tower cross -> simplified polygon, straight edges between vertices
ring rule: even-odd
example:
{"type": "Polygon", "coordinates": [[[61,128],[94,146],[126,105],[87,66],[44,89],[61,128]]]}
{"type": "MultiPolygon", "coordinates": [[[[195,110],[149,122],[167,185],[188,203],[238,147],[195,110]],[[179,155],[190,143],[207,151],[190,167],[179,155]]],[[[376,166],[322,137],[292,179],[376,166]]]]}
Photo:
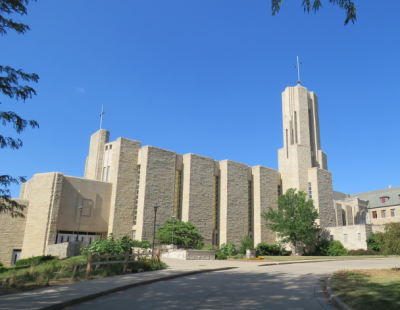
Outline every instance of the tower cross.
{"type": "Polygon", "coordinates": [[[299,56],[297,56],[296,69],[297,67],[297,84],[301,84],[300,71],[300,67],[302,63],[300,61],[299,56]]]}
{"type": "Polygon", "coordinates": [[[104,111],[104,107],[102,103],[101,109],[101,113],[99,114],[100,118],[100,129],[102,129],[103,119],[105,113],[104,111]]]}

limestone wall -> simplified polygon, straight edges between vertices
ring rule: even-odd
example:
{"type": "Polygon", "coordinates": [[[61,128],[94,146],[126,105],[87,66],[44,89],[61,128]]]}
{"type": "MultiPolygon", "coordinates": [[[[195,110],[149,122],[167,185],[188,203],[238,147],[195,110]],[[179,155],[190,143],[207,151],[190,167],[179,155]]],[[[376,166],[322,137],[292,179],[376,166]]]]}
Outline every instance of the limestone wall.
{"type": "Polygon", "coordinates": [[[12,256],[13,250],[21,250],[22,248],[24,234],[26,221],[26,217],[28,205],[28,201],[20,199],[16,199],[18,203],[26,206],[23,212],[25,215],[25,217],[20,217],[14,218],[7,214],[0,214],[0,261],[6,266],[10,266],[12,262],[12,256]]]}
{"type": "Polygon", "coordinates": [[[80,250],[82,246],[82,243],[78,241],[74,241],[70,242],[67,242],[55,244],[48,245],[47,248],[46,253],[47,255],[51,255],[60,259],[62,259],[74,256],[80,255],[80,250]]]}
{"type": "Polygon", "coordinates": [[[57,230],[68,231],[77,231],[79,225],[79,231],[90,232],[107,233],[108,227],[108,221],[110,209],[111,184],[103,182],[68,176],[64,176],[62,186],[60,206],[57,223],[57,230]]]}
{"type": "Polygon", "coordinates": [[[278,191],[278,187],[280,184],[280,175],[278,171],[268,168],[260,166],[252,167],[253,180],[254,210],[253,214],[254,218],[253,222],[254,224],[254,236],[253,234],[254,246],[261,242],[275,243],[275,233],[266,227],[266,222],[262,215],[265,212],[270,208],[277,209],[278,191]]]}
{"type": "Polygon", "coordinates": [[[135,238],[139,240],[147,240],[152,241],[153,234],[154,208],[156,204],[160,206],[157,212],[157,218],[156,225],[159,227],[164,224],[166,220],[171,218],[173,214],[175,197],[176,157],[176,153],[149,146],[144,146],[140,152],[139,162],[141,169],[139,187],[138,207],[137,214],[137,225],[134,227],[135,231],[135,238]]]}
{"type": "Polygon", "coordinates": [[[327,227],[336,226],[336,215],[333,203],[333,197],[332,182],[331,173],[327,170],[316,168],[310,168],[308,171],[308,177],[311,184],[312,192],[312,198],[314,205],[317,209],[319,213],[319,223],[321,227],[327,227]]]}
{"type": "Polygon", "coordinates": [[[109,179],[112,184],[112,188],[110,210],[110,216],[108,222],[108,234],[112,233],[117,238],[126,235],[132,237],[132,232],[134,221],[134,210],[136,202],[136,187],[138,175],[138,155],[140,147],[140,142],[122,138],[120,138],[113,142],[112,153],[113,151],[109,179]]]}
{"type": "Polygon", "coordinates": [[[193,223],[199,230],[204,239],[204,243],[207,245],[212,245],[213,223],[213,208],[215,197],[214,189],[215,185],[214,167],[216,163],[212,159],[193,154],[187,154],[183,156],[184,177],[183,194],[182,220],[193,223]]]}
{"type": "Polygon", "coordinates": [[[231,242],[238,246],[243,238],[248,235],[249,231],[248,222],[249,224],[249,191],[249,167],[243,164],[228,160],[220,161],[221,194],[220,203],[220,244],[231,242]]]}
{"type": "Polygon", "coordinates": [[[329,234],[333,235],[333,239],[341,242],[345,248],[350,250],[361,249],[367,249],[367,244],[366,240],[372,231],[371,225],[349,225],[351,226],[329,227],[325,228],[331,233],[329,234]]]}
{"type": "Polygon", "coordinates": [[[104,145],[108,142],[110,133],[106,130],[101,129],[96,132],[91,136],[90,140],[89,153],[87,159],[86,158],[85,172],[84,174],[85,178],[96,180],[101,180],[102,170],[103,165],[104,145]]]}
{"type": "Polygon", "coordinates": [[[57,231],[58,214],[59,210],[62,187],[63,177],[61,173],[54,172],[52,173],[35,174],[26,186],[24,195],[25,199],[29,200],[29,206],[26,218],[26,224],[24,234],[21,257],[23,258],[45,254],[46,246],[55,242],[57,231]]]}

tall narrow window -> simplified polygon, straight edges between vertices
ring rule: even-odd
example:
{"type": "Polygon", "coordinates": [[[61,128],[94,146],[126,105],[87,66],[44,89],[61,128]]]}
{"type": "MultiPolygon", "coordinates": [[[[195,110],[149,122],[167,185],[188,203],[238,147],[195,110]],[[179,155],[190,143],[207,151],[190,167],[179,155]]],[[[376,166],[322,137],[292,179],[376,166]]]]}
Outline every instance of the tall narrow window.
{"type": "Polygon", "coordinates": [[[294,119],[295,135],[295,143],[298,143],[298,135],[297,120],[297,113],[295,110],[294,115],[294,119]]]}
{"type": "Polygon", "coordinates": [[[137,165],[137,177],[135,187],[135,201],[133,213],[133,225],[136,225],[137,223],[137,216],[138,202],[139,194],[140,176],[140,172],[141,166],[139,165],[137,165]]]}
{"type": "Polygon", "coordinates": [[[279,184],[277,187],[277,192],[278,196],[281,196],[282,194],[282,186],[279,184]]]}
{"type": "Polygon", "coordinates": [[[218,176],[214,176],[214,194],[213,215],[213,237],[212,244],[214,245],[218,245],[219,243],[219,221],[220,213],[219,215],[220,205],[220,177],[218,176]]]}
{"type": "Polygon", "coordinates": [[[376,219],[377,217],[377,211],[372,211],[372,215],[373,219],[376,219]]]}
{"type": "Polygon", "coordinates": [[[253,218],[254,214],[253,207],[254,209],[253,202],[253,180],[249,180],[248,183],[248,234],[252,239],[253,235],[253,218]]]}
{"type": "Polygon", "coordinates": [[[312,185],[310,181],[308,184],[308,198],[311,199],[312,199],[312,185]]]}
{"type": "Polygon", "coordinates": [[[183,183],[182,181],[183,175],[181,170],[176,170],[175,185],[175,198],[174,211],[174,215],[177,219],[181,219],[182,201],[182,191],[183,183]]]}
{"type": "Polygon", "coordinates": [[[391,217],[395,217],[395,209],[390,209],[391,217]]]}
{"type": "Polygon", "coordinates": [[[288,137],[288,129],[286,129],[285,132],[286,147],[287,159],[289,156],[289,152],[288,137]]]}

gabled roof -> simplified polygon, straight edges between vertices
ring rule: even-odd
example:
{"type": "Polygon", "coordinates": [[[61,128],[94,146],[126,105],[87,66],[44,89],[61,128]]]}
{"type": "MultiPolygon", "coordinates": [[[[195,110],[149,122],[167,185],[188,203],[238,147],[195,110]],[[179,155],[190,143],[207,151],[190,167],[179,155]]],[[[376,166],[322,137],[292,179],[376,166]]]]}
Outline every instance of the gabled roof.
{"type": "Polygon", "coordinates": [[[373,191],[368,192],[364,192],[350,195],[351,198],[357,198],[368,201],[368,208],[387,207],[389,206],[400,205],[400,187],[391,187],[391,188],[373,191]],[[388,197],[386,202],[381,202],[381,197],[388,197]]]}

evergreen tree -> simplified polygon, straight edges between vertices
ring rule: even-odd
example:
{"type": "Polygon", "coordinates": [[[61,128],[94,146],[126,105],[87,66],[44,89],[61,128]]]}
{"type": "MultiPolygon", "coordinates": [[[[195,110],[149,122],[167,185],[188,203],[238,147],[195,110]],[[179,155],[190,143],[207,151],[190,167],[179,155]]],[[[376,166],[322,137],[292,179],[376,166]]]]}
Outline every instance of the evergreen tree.
{"type": "Polygon", "coordinates": [[[300,191],[298,192],[294,189],[288,189],[285,194],[279,196],[277,209],[269,208],[263,215],[267,222],[267,226],[271,229],[276,232],[283,242],[291,244],[295,250],[300,246],[308,246],[313,244],[315,240],[318,231],[318,227],[315,221],[318,217],[318,213],[313,205],[313,201],[308,199],[306,193],[300,191]]]}
{"type": "MultiPolygon", "coordinates": [[[[16,69],[9,66],[0,65],[0,104],[4,104],[3,98],[13,99],[19,102],[23,102],[35,95],[37,91],[28,84],[38,82],[39,76],[34,73],[27,73],[20,69],[16,69]]],[[[14,31],[19,34],[23,34],[29,30],[29,26],[25,24],[17,22],[11,18],[14,15],[27,15],[27,6],[31,0],[0,0],[0,34],[5,35],[10,31],[14,31]]],[[[11,199],[9,185],[25,182],[25,177],[15,177],[8,175],[0,175],[0,213],[7,213],[13,216],[23,216],[24,206],[11,199]]],[[[13,111],[0,111],[0,121],[3,126],[11,125],[15,132],[19,134],[28,127],[34,128],[39,126],[38,121],[25,119],[13,111]]],[[[0,148],[6,148],[17,149],[21,148],[23,144],[21,139],[9,136],[5,136],[0,133],[0,148]]]]}

